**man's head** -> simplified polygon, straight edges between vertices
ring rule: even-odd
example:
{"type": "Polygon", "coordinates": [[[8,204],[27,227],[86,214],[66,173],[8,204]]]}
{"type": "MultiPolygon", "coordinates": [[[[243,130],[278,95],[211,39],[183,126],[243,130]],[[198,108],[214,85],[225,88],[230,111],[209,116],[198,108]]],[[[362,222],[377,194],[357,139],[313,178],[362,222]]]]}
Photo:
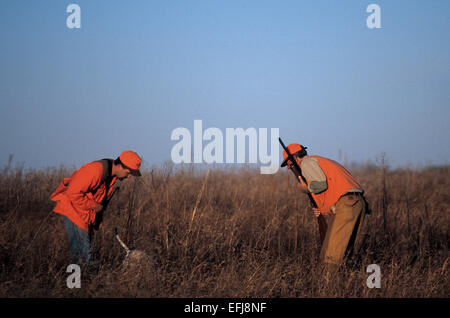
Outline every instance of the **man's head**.
{"type": "Polygon", "coordinates": [[[118,158],[114,160],[114,165],[115,175],[121,180],[130,177],[131,175],[138,176],[142,176],[139,169],[141,164],[141,158],[133,151],[126,150],[122,152],[118,158]]]}
{"type": "MultiPolygon", "coordinates": [[[[308,148],[296,143],[290,143],[287,148],[289,152],[293,155],[296,160],[305,157],[307,154],[306,149],[308,148]]],[[[293,163],[288,159],[288,155],[286,151],[284,149],[283,151],[283,155],[284,159],[281,165],[281,167],[285,167],[286,166],[290,169],[293,163]]]]}

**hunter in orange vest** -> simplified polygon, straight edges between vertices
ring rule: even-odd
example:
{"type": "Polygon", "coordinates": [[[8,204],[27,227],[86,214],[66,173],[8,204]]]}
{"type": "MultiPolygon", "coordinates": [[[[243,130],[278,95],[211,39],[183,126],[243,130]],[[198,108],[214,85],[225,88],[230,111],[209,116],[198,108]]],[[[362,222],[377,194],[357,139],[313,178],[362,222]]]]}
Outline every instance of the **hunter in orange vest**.
{"type": "MultiPolygon", "coordinates": [[[[306,147],[296,143],[288,145],[289,152],[294,155],[294,157],[301,169],[306,182],[306,185],[299,176],[299,187],[300,191],[307,194],[310,192],[318,208],[313,208],[315,215],[331,215],[331,219],[321,249],[320,258],[322,262],[331,264],[340,265],[344,257],[351,252],[365,216],[368,211],[363,189],[345,168],[335,161],[319,156],[307,156],[306,147]]],[[[292,169],[293,164],[288,158],[286,151],[283,151],[284,161],[282,162],[281,167],[287,166],[287,168],[292,169]]]]}
{"type": "Polygon", "coordinates": [[[50,197],[51,201],[56,201],[56,205],[53,210],[54,212],[62,215],[71,250],[71,257],[73,262],[81,261],[89,265],[91,254],[91,236],[96,220],[103,209],[106,202],[105,198],[109,197],[113,191],[114,185],[117,179],[124,180],[132,175],[137,176],[141,175],[140,171],[141,159],[134,151],[125,151],[116,159],[105,159],[88,163],[84,165],[78,170],[73,173],[70,178],[64,178],[57,188],[50,197]]]}

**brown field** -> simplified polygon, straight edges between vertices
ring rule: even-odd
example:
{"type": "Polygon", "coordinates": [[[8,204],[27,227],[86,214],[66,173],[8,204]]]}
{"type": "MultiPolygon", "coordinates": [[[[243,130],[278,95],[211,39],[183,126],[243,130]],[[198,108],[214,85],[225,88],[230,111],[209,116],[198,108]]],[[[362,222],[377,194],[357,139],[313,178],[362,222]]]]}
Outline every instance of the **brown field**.
{"type": "Polygon", "coordinates": [[[260,175],[259,170],[247,168],[225,170],[211,169],[201,197],[199,197],[207,172],[187,167],[174,171],[168,163],[162,167],[147,170],[142,178],[126,180],[120,184],[121,189],[109,205],[103,226],[93,237],[93,258],[100,265],[99,274],[92,276],[82,273],[81,289],[67,289],[68,244],[61,217],[50,212],[55,204],[48,198],[63,177],[70,176],[71,170],[63,167],[57,169],[29,170],[8,165],[0,173],[0,297],[252,297],[270,298],[283,297],[449,297],[449,195],[450,181],[449,166],[418,169],[409,168],[390,170],[382,166],[369,165],[362,167],[352,166],[351,171],[364,188],[373,212],[365,220],[359,254],[326,280],[321,273],[318,261],[319,247],[317,225],[306,196],[296,191],[294,176],[280,170],[276,175],[260,175]],[[121,265],[126,254],[113,235],[114,226],[128,246],[142,250],[154,258],[154,265],[145,264],[125,270],[121,265]],[[381,269],[381,288],[368,289],[366,268],[370,264],[378,264],[381,269]]]}

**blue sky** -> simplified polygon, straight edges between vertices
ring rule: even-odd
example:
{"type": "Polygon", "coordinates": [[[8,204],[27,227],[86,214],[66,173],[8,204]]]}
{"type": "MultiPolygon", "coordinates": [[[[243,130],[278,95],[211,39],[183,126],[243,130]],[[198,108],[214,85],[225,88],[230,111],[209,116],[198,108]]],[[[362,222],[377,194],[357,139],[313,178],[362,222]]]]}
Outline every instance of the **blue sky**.
{"type": "Polygon", "coordinates": [[[132,149],[143,155],[146,164],[159,164],[170,159],[170,151],[176,142],[169,138],[176,127],[185,127],[192,131],[194,119],[202,119],[204,128],[278,128],[285,143],[299,142],[308,146],[309,152],[343,161],[366,162],[384,151],[393,166],[449,163],[450,91],[450,1],[331,1],[224,1],[85,1],[39,1],[5,0],[0,3],[0,100],[1,166],[7,163],[9,154],[14,154],[14,161],[36,168],[64,165],[80,165],[91,160],[117,156],[123,150],[132,149]],[[81,29],[68,29],[66,8],[71,2],[81,6],[81,29]],[[381,29],[368,29],[366,7],[373,2],[381,7],[381,29]]]}

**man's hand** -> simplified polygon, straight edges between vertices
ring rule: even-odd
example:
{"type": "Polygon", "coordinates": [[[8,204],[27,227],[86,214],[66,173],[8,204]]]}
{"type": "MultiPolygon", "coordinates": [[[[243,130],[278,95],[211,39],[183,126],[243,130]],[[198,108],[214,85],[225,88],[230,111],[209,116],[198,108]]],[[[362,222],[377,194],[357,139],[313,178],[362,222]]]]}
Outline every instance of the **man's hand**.
{"type": "Polygon", "coordinates": [[[95,212],[98,213],[103,210],[103,205],[101,203],[97,203],[96,207],[95,208],[95,212]]]}
{"type": "Polygon", "coordinates": [[[313,206],[314,215],[317,217],[319,217],[320,214],[327,216],[331,214],[331,212],[326,213],[322,213],[318,208],[314,208],[313,206]]]}
{"type": "Polygon", "coordinates": [[[320,217],[319,216],[321,213],[319,209],[317,208],[312,208],[314,212],[314,214],[316,217],[320,217]]]}

